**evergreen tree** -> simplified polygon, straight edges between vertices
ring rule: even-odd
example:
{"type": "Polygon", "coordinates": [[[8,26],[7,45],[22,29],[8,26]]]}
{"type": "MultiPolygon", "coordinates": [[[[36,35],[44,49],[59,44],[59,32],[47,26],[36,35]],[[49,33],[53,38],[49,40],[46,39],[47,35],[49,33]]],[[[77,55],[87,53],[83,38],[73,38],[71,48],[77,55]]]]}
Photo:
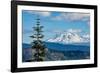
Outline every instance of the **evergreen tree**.
{"type": "Polygon", "coordinates": [[[39,17],[35,20],[37,20],[36,26],[34,28],[33,26],[33,31],[34,31],[33,35],[29,37],[33,38],[33,42],[31,43],[32,47],[32,61],[44,61],[45,57],[45,46],[42,40],[44,36],[42,33],[43,31],[42,30],[43,26],[40,26],[40,21],[39,17]]]}

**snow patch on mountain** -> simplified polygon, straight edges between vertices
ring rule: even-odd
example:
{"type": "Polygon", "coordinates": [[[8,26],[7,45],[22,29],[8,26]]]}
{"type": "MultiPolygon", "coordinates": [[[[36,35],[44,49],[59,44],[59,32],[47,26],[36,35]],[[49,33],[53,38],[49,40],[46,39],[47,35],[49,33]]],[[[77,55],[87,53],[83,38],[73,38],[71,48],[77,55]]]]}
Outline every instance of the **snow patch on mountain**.
{"type": "Polygon", "coordinates": [[[87,36],[83,35],[85,36],[82,36],[77,33],[67,32],[65,32],[59,35],[56,35],[56,37],[46,40],[49,42],[54,42],[67,44],[70,43],[85,43],[90,41],[88,34],[87,36]]]}

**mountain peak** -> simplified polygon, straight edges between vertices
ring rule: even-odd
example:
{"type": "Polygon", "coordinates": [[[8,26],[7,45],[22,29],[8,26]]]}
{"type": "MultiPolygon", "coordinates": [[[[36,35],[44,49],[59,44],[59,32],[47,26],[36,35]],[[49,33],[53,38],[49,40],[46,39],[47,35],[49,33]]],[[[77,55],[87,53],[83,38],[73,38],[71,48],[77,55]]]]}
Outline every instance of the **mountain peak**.
{"type": "Polygon", "coordinates": [[[59,34],[59,36],[57,36],[54,38],[49,39],[46,41],[50,42],[54,42],[67,44],[72,43],[80,43],[89,42],[89,39],[87,38],[85,38],[81,36],[77,33],[68,32],[64,32],[64,33],[59,34]]]}

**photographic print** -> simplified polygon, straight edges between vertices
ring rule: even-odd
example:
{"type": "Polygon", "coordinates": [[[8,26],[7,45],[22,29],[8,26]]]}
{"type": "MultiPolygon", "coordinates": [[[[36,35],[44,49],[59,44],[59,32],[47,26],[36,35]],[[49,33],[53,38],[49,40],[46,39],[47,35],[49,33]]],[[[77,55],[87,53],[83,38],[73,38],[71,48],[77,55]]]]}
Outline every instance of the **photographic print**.
{"type": "Polygon", "coordinates": [[[88,13],[70,12],[53,12],[47,11],[49,12],[39,11],[28,10],[24,10],[22,11],[23,33],[23,41],[22,45],[23,49],[23,62],[27,62],[42,61],[51,61],[68,60],[77,60],[86,59],[90,59],[90,14],[88,13]]]}
{"type": "Polygon", "coordinates": [[[55,3],[51,3],[35,2],[28,2],[12,1],[12,7],[13,5],[12,14],[12,29],[13,31],[12,37],[14,37],[12,43],[12,62],[10,62],[15,64],[12,64],[12,72],[16,71],[28,71],[47,70],[63,69],[76,68],[95,67],[97,66],[97,51],[96,53],[97,48],[96,45],[97,41],[96,34],[97,36],[96,29],[96,6],[91,6],[85,5],[78,7],[78,5],[71,4],[73,5],[67,4],[57,4],[54,7],[55,3]],[[17,32],[17,34],[15,33],[14,32],[17,32]],[[18,47],[15,49],[13,48],[18,47]],[[82,7],[85,6],[84,8],[82,7]],[[16,45],[15,47],[13,46],[16,45]],[[17,42],[16,40],[17,38],[17,42]]]}

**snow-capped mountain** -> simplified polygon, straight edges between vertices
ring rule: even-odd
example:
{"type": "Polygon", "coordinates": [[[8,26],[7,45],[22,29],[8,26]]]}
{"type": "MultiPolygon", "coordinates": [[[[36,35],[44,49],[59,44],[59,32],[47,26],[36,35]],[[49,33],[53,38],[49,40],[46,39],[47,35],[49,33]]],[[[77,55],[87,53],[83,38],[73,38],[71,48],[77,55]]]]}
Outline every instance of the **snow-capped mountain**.
{"type": "Polygon", "coordinates": [[[73,43],[85,43],[90,41],[89,37],[85,37],[80,35],[77,33],[67,32],[65,32],[59,35],[56,35],[56,37],[51,39],[46,40],[49,42],[51,42],[64,43],[64,44],[73,43]]]}

